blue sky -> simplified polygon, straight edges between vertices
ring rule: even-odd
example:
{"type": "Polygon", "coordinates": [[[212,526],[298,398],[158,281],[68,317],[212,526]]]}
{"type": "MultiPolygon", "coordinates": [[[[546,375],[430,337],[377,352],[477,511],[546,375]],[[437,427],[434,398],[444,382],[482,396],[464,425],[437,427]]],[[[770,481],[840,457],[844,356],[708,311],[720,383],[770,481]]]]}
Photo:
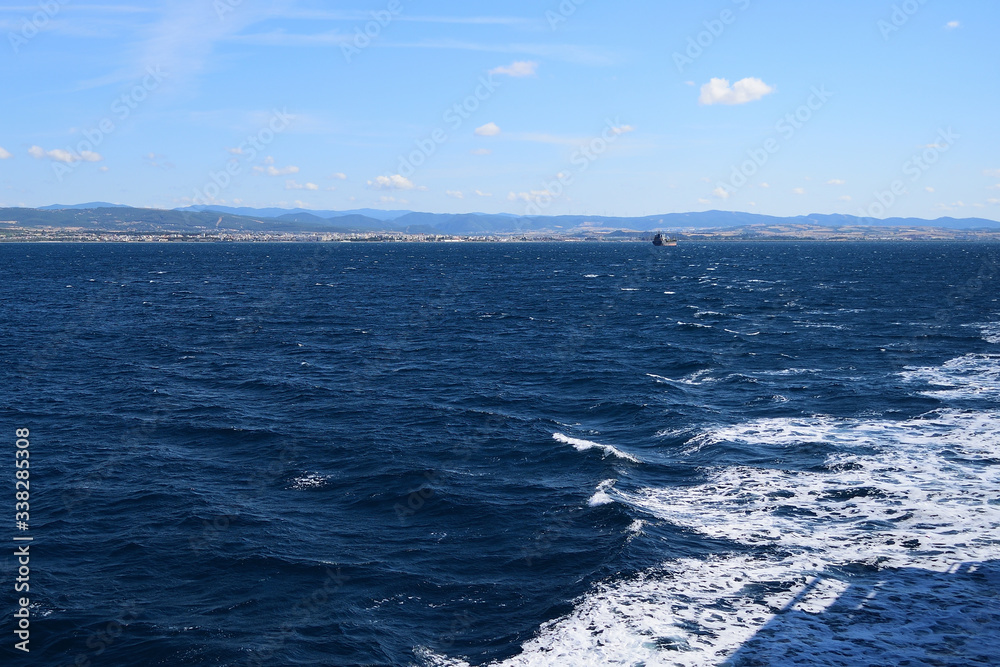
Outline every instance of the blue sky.
{"type": "Polygon", "coordinates": [[[332,3],[297,1],[212,0],[98,4],[50,0],[37,4],[0,3],[2,118],[0,125],[0,206],[102,201],[167,208],[197,203],[339,209],[367,207],[447,212],[637,215],[717,209],[784,215],[838,213],[935,218],[942,216],[1000,218],[999,4],[992,0],[843,0],[819,2],[746,0],[601,2],[586,0],[492,3],[396,0],[332,3]]]}

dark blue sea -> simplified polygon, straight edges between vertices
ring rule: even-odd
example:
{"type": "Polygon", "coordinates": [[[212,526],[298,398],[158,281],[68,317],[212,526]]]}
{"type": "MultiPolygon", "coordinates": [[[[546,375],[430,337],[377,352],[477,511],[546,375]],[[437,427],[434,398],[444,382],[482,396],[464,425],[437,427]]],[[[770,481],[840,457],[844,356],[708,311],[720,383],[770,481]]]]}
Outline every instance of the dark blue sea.
{"type": "Polygon", "coordinates": [[[0,244],[0,470],[5,496],[1,662],[6,665],[412,665],[416,666],[517,665],[998,665],[1000,654],[1000,246],[968,243],[682,243],[678,245],[568,243],[114,244],[0,244]],[[30,429],[30,527],[15,528],[15,429],[30,429]],[[30,593],[14,593],[17,536],[30,536],[30,593]],[[30,597],[30,654],[15,649],[18,598],[30,597]]]}

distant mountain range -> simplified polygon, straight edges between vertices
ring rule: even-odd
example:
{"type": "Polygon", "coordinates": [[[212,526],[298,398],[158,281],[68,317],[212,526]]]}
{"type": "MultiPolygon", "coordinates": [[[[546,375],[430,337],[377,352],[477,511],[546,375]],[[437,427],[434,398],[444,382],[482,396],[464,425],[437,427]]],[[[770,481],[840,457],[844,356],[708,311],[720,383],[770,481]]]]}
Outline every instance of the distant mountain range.
{"type": "Polygon", "coordinates": [[[90,231],[180,232],[197,233],[205,231],[305,232],[395,232],[463,235],[508,234],[543,232],[570,235],[583,235],[603,230],[622,230],[639,232],[726,229],[795,225],[834,228],[852,227],[943,228],[954,230],[1000,230],[1000,222],[978,218],[959,219],[947,217],[930,220],[911,218],[872,219],[840,214],[811,214],[806,216],[780,217],[738,212],[714,211],[666,214],[638,217],[615,217],[574,215],[529,217],[509,214],[442,214],[397,210],[354,209],[344,211],[213,206],[194,206],[171,210],[143,209],[102,202],[46,206],[35,209],[19,208],[0,209],[0,221],[26,228],[79,229],[90,231]]]}

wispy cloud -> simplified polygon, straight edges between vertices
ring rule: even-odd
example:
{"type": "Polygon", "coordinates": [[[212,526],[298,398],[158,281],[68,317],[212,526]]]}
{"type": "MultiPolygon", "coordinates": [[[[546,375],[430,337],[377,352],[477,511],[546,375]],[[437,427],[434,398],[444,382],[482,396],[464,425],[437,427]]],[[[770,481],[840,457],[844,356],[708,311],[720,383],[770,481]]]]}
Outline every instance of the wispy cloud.
{"type": "MultiPolygon", "coordinates": [[[[274,177],[290,175],[298,173],[301,169],[297,166],[291,165],[279,168],[274,166],[273,164],[269,164],[265,167],[261,166],[253,166],[253,170],[258,173],[263,173],[274,177]]],[[[274,163],[273,162],[273,158],[268,158],[269,163],[274,163]]]]}
{"type": "Polygon", "coordinates": [[[552,199],[553,193],[546,189],[544,190],[533,190],[526,192],[522,192],[516,193],[512,191],[508,193],[507,198],[508,202],[513,202],[522,201],[528,203],[537,203],[543,200],[552,199]]]}
{"type": "Polygon", "coordinates": [[[2,147],[0,147],[0,160],[10,159],[14,156],[13,155],[2,147]]]}
{"type": "Polygon", "coordinates": [[[578,64],[597,66],[610,66],[620,61],[619,57],[601,49],[568,44],[526,43],[490,44],[448,39],[441,39],[416,42],[386,42],[379,45],[394,48],[457,50],[528,55],[540,57],[545,57],[578,64]]]}
{"type": "Polygon", "coordinates": [[[538,63],[533,61],[516,61],[508,66],[500,66],[489,70],[489,74],[502,75],[510,76],[515,78],[526,77],[535,75],[538,67],[538,63]]]}
{"type": "MultiPolygon", "coordinates": [[[[518,27],[527,27],[542,26],[544,22],[540,19],[534,19],[506,16],[410,16],[402,14],[393,17],[393,21],[404,22],[467,25],[496,25],[518,27]]],[[[274,12],[273,16],[285,19],[319,21],[342,22],[366,22],[372,20],[371,12],[360,10],[326,10],[292,9],[286,8],[279,12],[274,12]]]]}
{"type": "Polygon", "coordinates": [[[104,75],[80,82],[79,87],[83,89],[134,81],[142,76],[148,67],[160,68],[169,76],[168,83],[174,86],[183,87],[189,84],[192,78],[204,72],[217,43],[238,34],[249,26],[267,18],[271,11],[245,4],[221,21],[211,3],[165,3],[158,8],[149,11],[156,17],[154,21],[132,25],[132,43],[126,46],[126,54],[118,59],[123,64],[104,75]]]}
{"type": "Polygon", "coordinates": [[[28,154],[37,159],[48,158],[54,161],[69,164],[77,162],[98,162],[103,160],[103,156],[93,151],[83,151],[76,153],[61,149],[53,149],[47,151],[39,146],[34,145],[29,148],[28,154]]]}
{"type": "Polygon", "coordinates": [[[285,187],[286,190],[307,190],[314,191],[319,190],[319,186],[316,184],[308,182],[303,184],[298,183],[293,180],[286,180],[285,187]]]}

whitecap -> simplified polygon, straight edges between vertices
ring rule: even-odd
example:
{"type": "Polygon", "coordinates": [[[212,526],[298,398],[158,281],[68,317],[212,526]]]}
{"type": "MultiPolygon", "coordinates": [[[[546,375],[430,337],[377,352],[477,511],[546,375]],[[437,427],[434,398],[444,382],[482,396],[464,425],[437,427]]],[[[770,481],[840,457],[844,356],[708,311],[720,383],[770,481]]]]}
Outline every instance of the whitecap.
{"type": "Polygon", "coordinates": [[[296,490],[319,488],[326,486],[328,482],[333,477],[330,475],[321,475],[317,473],[307,473],[291,480],[288,488],[296,490]]]}
{"type": "Polygon", "coordinates": [[[622,451],[613,446],[570,437],[560,433],[555,433],[552,437],[556,440],[563,443],[573,445],[577,451],[586,451],[592,449],[599,449],[603,451],[605,457],[610,456],[614,456],[626,460],[638,463],[639,459],[632,455],[622,451]]]}
{"type": "Polygon", "coordinates": [[[598,486],[594,494],[588,499],[588,506],[595,507],[615,502],[607,492],[613,487],[617,480],[613,479],[609,479],[601,482],[598,486]]]}

